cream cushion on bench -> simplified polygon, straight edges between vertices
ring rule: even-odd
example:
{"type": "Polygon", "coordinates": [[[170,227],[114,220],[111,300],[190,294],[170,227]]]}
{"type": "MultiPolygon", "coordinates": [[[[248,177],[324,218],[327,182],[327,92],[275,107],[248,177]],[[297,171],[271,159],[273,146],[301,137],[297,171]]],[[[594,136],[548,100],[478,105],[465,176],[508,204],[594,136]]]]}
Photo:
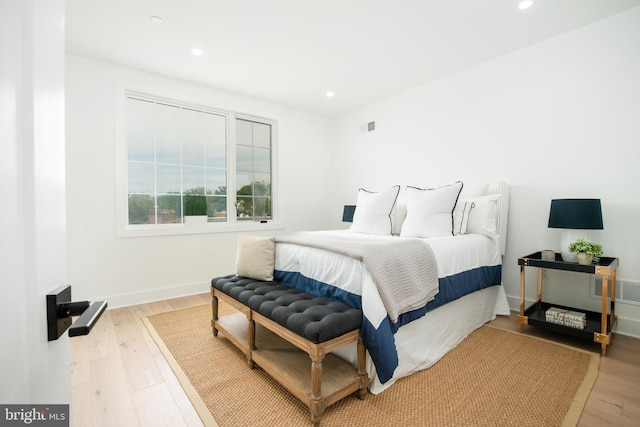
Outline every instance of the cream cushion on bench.
{"type": "Polygon", "coordinates": [[[241,235],[238,237],[236,258],[236,275],[263,281],[273,281],[274,268],[275,264],[275,239],[272,237],[268,237],[248,235],[241,235]]]}

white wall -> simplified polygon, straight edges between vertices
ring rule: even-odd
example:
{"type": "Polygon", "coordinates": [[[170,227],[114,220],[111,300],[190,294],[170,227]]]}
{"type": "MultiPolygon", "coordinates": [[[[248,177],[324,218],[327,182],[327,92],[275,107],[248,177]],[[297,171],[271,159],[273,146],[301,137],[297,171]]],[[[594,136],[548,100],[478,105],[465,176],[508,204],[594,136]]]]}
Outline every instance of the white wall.
{"type": "Polygon", "coordinates": [[[74,55],[67,55],[66,68],[67,124],[67,199],[69,278],[78,299],[107,299],[113,307],[208,291],[212,277],[235,272],[236,233],[221,233],[169,236],[116,238],[115,187],[115,89],[118,84],[153,86],[175,93],[179,100],[198,100],[207,106],[271,118],[278,120],[278,142],[280,189],[283,195],[284,231],[329,228],[331,221],[327,207],[331,189],[323,177],[328,176],[331,121],[326,118],[289,109],[201,86],[191,84],[74,55]]]}
{"type": "MultiPolygon", "coordinates": [[[[115,237],[114,86],[120,80],[143,82],[211,100],[211,106],[277,118],[281,121],[280,148],[286,230],[341,228],[342,204],[355,202],[357,188],[379,189],[394,184],[433,186],[457,180],[480,181],[503,179],[511,185],[510,220],[503,278],[513,309],[518,305],[518,257],[545,248],[559,250],[559,231],[546,228],[550,199],[568,197],[601,197],[606,230],[592,232],[591,239],[603,243],[607,255],[620,257],[619,279],[640,281],[640,265],[633,263],[640,253],[628,237],[638,235],[635,220],[640,214],[636,185],[640,178],[636,163],[639,156],[640,113],[640,7],[611,18],[370,105],[331,120],[211,89],[72,55],[67,57],[67,161],[69,276],[79,297],[109,300],[112,307],[206,290],[211,277],[233,271],[236,233],[120,239],[115,237]],[[360,130],[368,121],[376,121],[376,131],[368,133],[360,130]]],[[[544,294],[570,306],[577,296],[589,309],[599,309],[599,300],[590,298],[589,278],[580,274],[563,278],[574,284],[565,287],[552,276],[544,294]]],[[[640,336],[640,306],[617,304],[618,331],[640,336]]],[[[533,298],[534,277],[528,274],[528,298],[533,298]]]]}
{"type": "MultiPolygon", "coordinates": [[[[519,270],[516,258],[543,249],[559,249],[559,231],[546,228],[551,198],[590,197],[602,199],[605,230],[590,233],[591,240],[602,242],[607,256],[620,257],[619,279],[640,280],[640,249],[634,240],[638,235],[640,167],[640,7],[630,11],[400,94],[338,117],[335,122],[332,210],[337,211],[343,204],[355,203],[357,188],[382,189],[394,184],[425,186],[435,186],[459,179],[479,182],[496,179],[506,180],[511,186],[510,213],[506,256],[504,260],[503,279],[512,307],[516,308],[519,295],[519,270]],[[361,132],[361,125],[376,121],[376,131],[361,132]]],[[[593,309],[598,309],[598,300],[589,299],[588,276],[568,273],[567,280],[577,282],[571,286],[562,286],[556,282],[545,288],[545,294],[560,299],[559,303],[575,303],[576,298],[593,309]]],[[[640,306],[618,304],[618,331],[640,336],[640,306]]],[[[528,296],[533,298],[535,277],[527,275],[528,296]]]]}

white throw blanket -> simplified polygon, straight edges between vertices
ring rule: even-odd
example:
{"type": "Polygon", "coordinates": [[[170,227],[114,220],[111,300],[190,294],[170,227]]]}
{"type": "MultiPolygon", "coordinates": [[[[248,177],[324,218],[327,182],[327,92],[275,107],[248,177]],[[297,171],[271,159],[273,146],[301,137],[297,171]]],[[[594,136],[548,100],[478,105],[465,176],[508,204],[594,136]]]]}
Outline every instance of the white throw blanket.
{"type": "Polygon", "coordinates": [[[374,280],[383,303],[391,321],[395,323],[400,315],[423,307],[436,296],[439,288],[436,262],[432,251],[429,245],[421,239],[401,238],[386,238],[361,240],[355,237],[344,237],[330,236],[309,232],[299,232],[275,236],[276,243],[287,243],[314,247],[346,255],[362,261],[374,280]]]}

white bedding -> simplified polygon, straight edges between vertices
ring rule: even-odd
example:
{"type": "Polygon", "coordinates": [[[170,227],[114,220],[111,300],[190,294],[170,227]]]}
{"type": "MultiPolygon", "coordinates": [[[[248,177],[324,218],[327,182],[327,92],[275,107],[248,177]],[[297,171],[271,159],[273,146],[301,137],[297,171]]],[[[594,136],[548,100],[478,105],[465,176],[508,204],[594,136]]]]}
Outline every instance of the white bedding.
{"type": "MultiPolygon", "coordinates": [[[[416,371],[430,366],[475,329],[498,314],[509,314],[509,308],[503,288],[499,285],[479,290],[428,312],[426,315],[399,328],[393,337],[398,357],[398,364],[389,380],[380,381],[374,364],[368,354],[367,368],[370,379],[369,389],[374,393],[379,393],[400,378],[416,371]]],[[[361,298],[362,308],[365,318],[376,328],[388,317],[370,273],[361,262],[350,257],[321,249],[284,243],[277,243],[275,271],[296,273],[361,298]]],[[[455,236],[424,239],[431,247],[435,255],[439,279],[454,276],[480,267],[501,265],[501,248],[499,240],[478,234],[467,234],[455,236]]],[[[354,233],[344,230],[335,230],[316,233],[362,239],[400,239],[395,236],[374,236],[354,233]]],[[[356,352],[352,349],[340,353],[344,357],[353,358],[356,352]]]]}
{"type": "MultiPolygon", "coordinates": [[[[374,365],[371,359],[367,356],[367,372],[369,376],[369,390],[374,394],[380,393],[395,383],[399,379],[432,366],[449,351],[454,348],[472,332],[498,315],[510,315],[510,310],[504,289],[502,285],[485,288],[465,296],[429,312],[423,317],[408,324],[399,329],[395,336],[399,359],[399,364],[390,380],[383,384],[378,379],[374,365]]],[[[357,361],[356,345],[337,350],[335,354],[356,365],[357,361]]]]}
{"type": "Polygon", "coordinates": [[[353,233],[333,234],[313,232],[299,232],[277,236],[274,242],[311,247],[347,256],[361,262],[372,277],[389,319],[396,324],[401,316],[422,308],[436,296],[440,287],[435,257],[431,248],[424,240],[413,238],[381,238],[373,235],[366,239],[355,237],[353,233]]]}
{"type": "MultiPolygon", "coordinates": [[[[359,295],[362,281],[366,271],[361,263],[348,256],[323,250],[283,243],[276,244],[275,270],[296,271],[306,276],[341,288],[359,295]]],[[[430,245],[435,255],[439,277],[447,277],[468,270],[482,266],[501,264],[500,246],[497,240],[478,234],[467,234],[455,236],[422,239],[430,245]]],[[[364,240],[371,239],[400,239],[396,236],[381,236],[353,233],[347,230],[316,231],[315,233],[330,236],[332,235],[364,240]]]]}

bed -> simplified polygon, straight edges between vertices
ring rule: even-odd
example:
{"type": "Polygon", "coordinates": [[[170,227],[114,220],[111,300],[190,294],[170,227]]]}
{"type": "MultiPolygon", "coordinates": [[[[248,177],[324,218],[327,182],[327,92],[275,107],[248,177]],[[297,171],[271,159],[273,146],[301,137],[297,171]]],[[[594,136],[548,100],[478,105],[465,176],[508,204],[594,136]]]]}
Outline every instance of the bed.
{"type": "MultiPolygon", "coordinates": [[[[505,249],[509,188],[503,181],[473,186],[457,182],[447,186],[430,189],[393,187],[380,193],[360,190],[351,229],[293,233],[276,236],[274,279],[286,285],[313,294],[338,300],[363,311],[364,318],[361,332],[367,351],[367,371],[370,379],[369,390],[377,395],[401,378],[431,366],[474,330],[499,315],[509,315],[509,307],[501,281],[501,264],[505,249]]],[[[355,363],[357,351],[354,346],[340,350],[339,356],[355,363]]]]}

